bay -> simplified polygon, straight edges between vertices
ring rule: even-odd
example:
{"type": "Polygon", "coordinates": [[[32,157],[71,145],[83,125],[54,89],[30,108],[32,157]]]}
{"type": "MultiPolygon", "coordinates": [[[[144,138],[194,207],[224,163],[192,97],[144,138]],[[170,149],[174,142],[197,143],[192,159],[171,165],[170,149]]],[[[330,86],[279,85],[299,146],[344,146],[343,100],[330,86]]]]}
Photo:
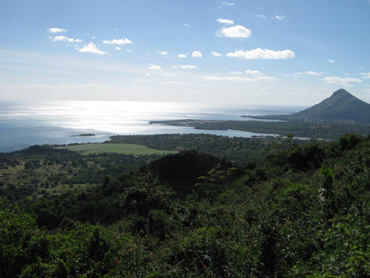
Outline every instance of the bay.
{"type": "Polygon", "coordinates": [[[0,101],[0,152],[11,152],[26,148],[32,145],[105,142],[113,135],[177,134],[202,133],[234,137],[248,137],[262,135],[254,133],[231,130],[197,130],[190,127],[179,127],[154,124],[149,124],[150,121],[156,121],[186,119],[213,120],[249,120],[240,115],[260,115],[293,113],[303,109],[300,107],[258,107],[254,106],[246,107],[216,107],[203,104],[187,103],[152,102],[114,101],[50,101],[28,102],[0,101]],[[82,134],[94,134],[94,136],[78,136],[82,134]]]}

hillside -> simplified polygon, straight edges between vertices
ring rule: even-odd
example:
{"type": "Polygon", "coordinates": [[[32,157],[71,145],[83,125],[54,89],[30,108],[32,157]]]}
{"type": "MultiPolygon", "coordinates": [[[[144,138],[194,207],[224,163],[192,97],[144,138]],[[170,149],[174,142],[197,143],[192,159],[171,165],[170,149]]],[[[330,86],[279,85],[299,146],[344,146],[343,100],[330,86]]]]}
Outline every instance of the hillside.
{"type": "Polygon", "coordinates": [[[324,100],[318,104],[300,112],[293,114],[289,118],[296,120],[321,121],[350,122],[359,123],[370,123],[370,104],[367,103],[357,98],[345,90],[341,89],[334,92],[331,97],[324,100]]]}
{"type": "MultiPolygon", "coordinates": [[[[334,142],[309,141],[304,145],[299,146],[288,140],[289,149],[278,144],[270,150],[264,150],[266,157],[261,165],[250,165],[242,169],[234,167],[231,162],[223,161],[211,155],[191,150],[153,160],[140,169],[124,171],[116,177],[106,176],[100,185],[86,190],[73,190],[59,196],[37,199],[28,198],[12,202],[0,196],[0,277],[225,277],[370,277],[370,186],[370,175],[368,170],[370,163],[370,137],[349,134],[334,142]]],[[[40,148],[33,148],[26,154],[35,153],[39,154],[40,148]]],[[[77,159],[85,158],[76,154],[77,159]]]]}
{"type": "Polygon", "coordinates": [[[345,123],[368,124],[370,123],[370,104],[367,103],[357,98],[342,88],[333,93],[330,97],[315,105],[300,112],[289,115],[268,115],[261,117],[257,116],[252,118],[265,119],[276,119],[292,121],[317,122],[328,122],[345,123]]]}

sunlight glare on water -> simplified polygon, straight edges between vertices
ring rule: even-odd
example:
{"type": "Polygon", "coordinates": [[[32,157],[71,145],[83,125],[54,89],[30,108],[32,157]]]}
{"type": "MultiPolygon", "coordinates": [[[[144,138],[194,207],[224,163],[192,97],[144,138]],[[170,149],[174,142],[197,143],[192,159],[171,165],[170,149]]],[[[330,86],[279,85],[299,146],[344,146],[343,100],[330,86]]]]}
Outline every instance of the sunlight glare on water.
{"type": "MultiPolygon", "coordinates": [[[[153,120],[169,120],[193,117],[201,111],[207,111],[207,106],[198,104],[155,102],[114,101],[48,101],[46,102],[25,103],[15,105],[9,114],[3,112],[1,116],[15,117],[19,123],[29,126],[44,125],[79,130],[91,130],[107,132],[117,134],[141,134],[155,132],[159,127],[147,124],[153,120]]],[[[161,127],[161,129],[170,129],[170,127],[161,127]]]]}
{"type": "Polygon", "coordinates": [[[150,121],[189,119],[212,120],[248,120],[240,115],[267,114],[286,112],[286,108],[272,108],[261,107],[217,108],[205,104],[158,102],[109,101],[54,101],[32,102],[4,102],[0,103],[0,152],[18,150],[36,144],[61,144],[95,142],[101,142],[109,139],[109,136],[116,135],[174,134],[203,133],[226,136],[232,136],[249,137],[257,134],[248,132],[229,130],[198,130],[191,127],[162,125],[158,124],[149,124],[150,121]],[[78,136],[90,132],[95,136],[78,136]]]}
{"type": "MultiPolygon", "coordinates": [[[[66,128],[79,129],[91,129],[114,133],[126,134],[137,133],[144,129],[147,130],[153,127],[147,124],[150,120],[178,119],[180,115],[188,114],[192,109],[187,105],[176,103],[150,102],[105,101],[75,101],[73,102],[62,102],[64,108],[66,120],[61,126],[66,128]]],[[[199,109],[199,107],[194,107],[194,109],[199,109]]]]}

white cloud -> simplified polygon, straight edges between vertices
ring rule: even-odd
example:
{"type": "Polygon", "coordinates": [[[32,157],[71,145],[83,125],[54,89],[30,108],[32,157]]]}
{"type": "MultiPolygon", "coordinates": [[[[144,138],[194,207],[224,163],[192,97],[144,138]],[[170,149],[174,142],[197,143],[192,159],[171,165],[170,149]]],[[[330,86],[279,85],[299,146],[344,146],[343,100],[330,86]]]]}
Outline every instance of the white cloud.
{"type": "Polygon", "coordinates": [[[119,47],[115,47],[115,50],[120,51],[122,49],[119,47]]]}
{"type": "Polygon", "coordinates": [[[67,41],[68,37],[64,36],[56,36],[53,38],[50,37],[50,38],[53,42],[60,41],[67,41]]]}
{"type": "Polygon", "coordinates": [[[362,83],[362,81],[360,79],[356,78],[349,78],[331,77],[326,77],[322,79],[327,83],[331,84],[335,84],[347,86],[351,86],[355,84],[356,83],[362,83]]]}
{"type": "Polygon", "coordinates": [[[360,73],[360,75],[364,76],[362,78],[366,79],[370,79],[370,72],[366,73],[360,73]]]}
{"type": "Polygon", "coordinates": [[[263,75],[260,71],[256,70],[251,70],[249,69],[244,72],[246,73],[248,73],[246,74],[251,75],[255,77],[263,76],[263,75]]]}
{"type": "Polygon", "coordinates": [[[163,82],[160,84],[169,85],[183,85],[184,83],[185,82],[177,81],[165,81],[167,82],[163,82]]]}
{"type": "Polygon", "coordinates": [[[108,54],[107,52],[99,50],[96,45],[92,42],[91,42],[87,45],[86,45],[82,48],[78,50],[79,52],[86,53],[90,53],[100,55],[108,54]]]}
{"type": "Polygon", "coordinates": [[[263,76],[259,76],[254,79],[259,80],[276,80],[276,78],[275,77],[263,76]]]}
{"type": "Polygon", "coordinates": [[[67,38],[69,39],[67,41],[71,43],[79,43],[83,41],[80,39],[67,38]]]}
{"type": "Polygon", "coordinates": [[[55,33],[68,32],[68,30],[60,28],[48,28],[50,29],[46,32],[51,33],[55,33]]]}
{"type": "Polygon", "coordinates": [[[70,43],[78,43],[83,41],[79,39],[68,38],[67,36],[56,36],[53,38],[50,37],[50,38],[53,42],[62,41],[66,41],[70,43]]]}
{"type": "Polygon", "coordinates": [[[290,50],[274,51],[275,50],[263,49],[265,50],[258,48],[257,49],[246,51],[241,50],[233,52],[227,53],[227,57],[236,58],[240,58],[248,60],[261,59],[267,59],[276,60],[281,59],[294,58],[295,56],[294,52],[290,50]]]}
{"type": "Polygon", "coordinates": [[[212,51],[211,54],[216,57],[218,57],[222,56],[222,54],[217,52],[212,51]]]}
{"type": "Polygon", "coordinates": [[[193,65],[179,65],[180,70],[181,69],[188,70],[199,68],[197,66],[193,65]]]}
{"type": "Polygon", "coordinates": [[[230,24],[230,25],[234,24],[234,21],[232,20],[219,18],[218,17],[217,22],[224,24],[230,24]]]}
{"type": "Polygon", "coordinates": [[[231,71],[228,73],[236,75],[242,75],[243,73],[244,72],[235,71],[231,71]]]}
{"type": "Polygon", "coordinates": [[[178,58],[187,58],[188,53],[184,54],[180,54],[179,53],[178,58]]]}
{"type": "Polygon", "coordinates": [[[202,56],[201,52],[199,51],[195,51],[192,53],[192,57],[197,58],[201,58],[202,56]]]}
{"type": "Polygon", "coordinates": [[[169,54],[167,51],[159,51],[161,52],[157,52],[157,54],[165,56],[169,54]]]}
{"type": "Polygon", "coordinates": [[[252,76],[256,80],[276,80],[276,78],[274,77],[270,77],[266,76],[261,72],[257,70],[251,70],[249,69],[245,71],[245,73],[252,76]]]}
{"type": "Polygon", "coordinates": [[[298,75],[308,75],[315,76],[319,76],[323,73],[320,73],[312,71],[307,71],[303,72],[299,72],[295,74],[298,75]]]}
{"type": "Polygon", "coordinates": [[[222,37],[241,38],[247,38],[251,36],[252,35],[252,31],[240,25],[235,25],[237,26],[228,27],[224,27],[217,31],[217,36],[222,37]]]}
{"type": "Polygon", "coordinates": [[[222,5],[230,7],[231,6],[235,6],[235,3],[229,2],[225,2],[225,1],[221,3],[222,5]]]}
{"type": "Polygon", "coordinates": [[[253,83],[256,81],[251,78],[246,77],[232,76],[227,77],[213,76],[203,76],[204,79],[212,81],[225,81],[242,82],[253,83]]]}
{"type": "Polygon", "coordinates": [[[312,71],[306,71],[305,74],[310,75],[317,76],[319,76],[323,73],[320,73],[312,71]]]}
{"type": "Polygon", "coordinates": [[[284,20],[285,18],[285,16],[281,16],[275,15],[274,18],[278,20],[284,20]]]}
{"type": "Polygon", "coordinates": [[[131,43],[133,42],[126,38],[124,39],[119,39],[107,40],[103,41],[104,44],[117,45],[133,44],[131,43]]]}
{"type": "Polygon", "coordinates": [[[158,65],[152,64],[150,64],[148,68],[148,69],[153,70],[158,70],[159,71],[163,69],[158,65]]]}
{"type": "Polygon", "coordinates": [[[262,14],[257,15],[258,18],[266,19],[266,16],[262,14]]]}
{"type": "Polygon", "coordinates": [[[328,59],[327,62],[331,63],[335,63],[335,61],[330,59],[328,59]]]}

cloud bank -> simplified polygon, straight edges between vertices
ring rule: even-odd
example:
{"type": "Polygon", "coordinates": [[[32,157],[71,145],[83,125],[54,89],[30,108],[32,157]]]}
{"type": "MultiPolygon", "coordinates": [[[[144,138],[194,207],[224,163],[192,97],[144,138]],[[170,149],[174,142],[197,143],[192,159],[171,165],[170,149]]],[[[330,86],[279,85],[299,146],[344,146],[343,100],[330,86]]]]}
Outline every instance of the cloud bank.
{"type": "Polygon", "coordinates": [[[335,84],[347,86],[351,86],[357,83],[362,83],[362,81],[360,79],[356,78],[349,78],[331,77],[326,77],[322,79],[329,84],[335,84]]]}
{"type": "Polygon", "coordinates": [[[246,51],[241,50],[233,52],[227,53],[226,56],[232,58],[239,58],[249,60],[263,59],[276,60],[283,59],[294,58],[295,56],[294,52],[290,50],[275,51],[273,50],[257,48],[257,49],[246,51]]]}
{"type": "Polygon", "coordinates": [[[117,45],[133,44],[132,43],[132,41],[126,38],[122,39],[117,39],[107,40],[103,41],[104,44],[117,45]]]}
{"type": "Polygon", "coordinates": [[[158,65],[152,64],[150,64],[148,68],[148,69],[152,70],[156,70],[159,71],[163,69],[158,65]]]}
{"type": "Polygon", "coordinates": [[[235,3],[231,2],[225,2],[225,1],[221,3],[222,5],[230,7],[235,6],[235,3]]]}
{"type": "Polygon", "coordinates": [[[219,18],[218,17],[217,22],[224,24],[226,24],[233,25],[234,23],[234,21],[232,20],[225,19],[219,18]]]}
{"type": "Polygon", "coordinates": [[[252,35],[252,31],[243,26],[239,25],[235,25],[237,26],[228,27],[224,27],[217,31],[216,35],[220,37],[241,38],[247,38],[251,36],[252,35]]]}
{"type": "Polygon", "coordinates": [[[223,54],[213,51],[210,53],[215,57],[221,57],[222,55],[223,54]]]}
{"type": "Polygon", "coordinates": [[[60,28],[49,28],[47,32],[50,33],[55,33],[68,32],[68,30],[60,28]]]}
{"type": "Polygon", "coordinates": [[[199,68],[197,66],[193,65],[179,65],[180,69],[189,70],[199,68]]]}
{"type": "Polygon", "coordinates": [[[90,53],[98,55],[103,55],[108,54],[107,52],[99,50],[96,45],[92,42],[91,42],[87,45],[86,45],[82,48],[78,50],[79,52],[84,53],[90,53]]]}
{"type": "Polygon", "coordinates": [[[195,51],[192,53],[192,57],[197,58],[201,58],[202,56],[201,52],[199,51],[195,51]]]}
{"type": "Polygon", "coordinates": [[[56,36],[53,38],[50,37],[50,38],[53,42],[64,41],[62,42],[77,43],[82,42],[82,40],[80,39],[76,39],[70,38],[66,36],[56,36]]]}

